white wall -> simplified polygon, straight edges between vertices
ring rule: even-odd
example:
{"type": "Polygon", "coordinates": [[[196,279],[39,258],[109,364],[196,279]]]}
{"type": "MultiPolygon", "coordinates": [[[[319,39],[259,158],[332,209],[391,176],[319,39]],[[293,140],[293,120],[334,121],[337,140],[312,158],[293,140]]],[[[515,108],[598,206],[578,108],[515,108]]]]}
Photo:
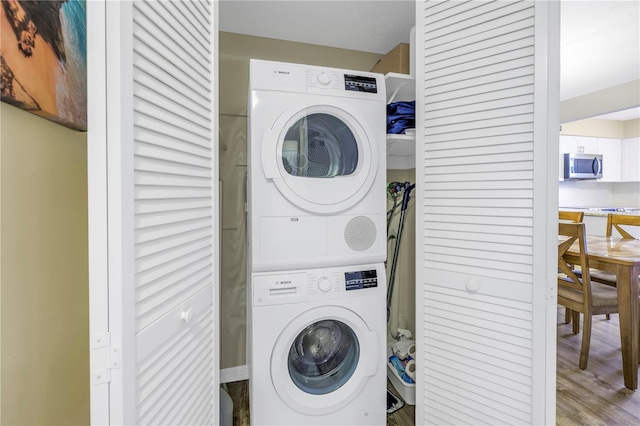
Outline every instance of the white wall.
{"type": "Polygon", "coordinates": [[[639,105],[640,79],[630,82],[561,102],[560,105],[560,123],[562,124],[597,116],[608,113],[636,107],[639,105]]]}
{"type": "Polygon", "coordinates": [[[559,183],[559,207],[633,207],[640,208],[640,183],[636,182],[604,182],[582,181],[564,181],[559,183]]]}

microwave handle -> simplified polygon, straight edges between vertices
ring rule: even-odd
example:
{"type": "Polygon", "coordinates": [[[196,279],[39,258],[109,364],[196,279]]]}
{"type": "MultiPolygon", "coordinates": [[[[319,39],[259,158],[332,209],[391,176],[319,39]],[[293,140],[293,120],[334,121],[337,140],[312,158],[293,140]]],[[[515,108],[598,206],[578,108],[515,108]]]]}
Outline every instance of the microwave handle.
{"type": "Polygon", "coordinates": [[[602,165],[600,161],[595,156],[592,162],[592,170],[596,176],[600,174],[601,173],[602,165]]]}

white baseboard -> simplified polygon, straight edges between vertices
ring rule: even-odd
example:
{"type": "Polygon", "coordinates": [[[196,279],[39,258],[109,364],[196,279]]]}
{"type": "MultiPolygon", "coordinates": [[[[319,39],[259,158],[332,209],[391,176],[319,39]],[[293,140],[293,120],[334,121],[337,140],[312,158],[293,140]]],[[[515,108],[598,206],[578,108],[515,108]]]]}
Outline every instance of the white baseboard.
{"type": "Polygon", "coordinates": [[[248,364],[224,369],[220,369],[220,383],[227,383],[245,380],[249,380],[249,373],[248,364]]]}

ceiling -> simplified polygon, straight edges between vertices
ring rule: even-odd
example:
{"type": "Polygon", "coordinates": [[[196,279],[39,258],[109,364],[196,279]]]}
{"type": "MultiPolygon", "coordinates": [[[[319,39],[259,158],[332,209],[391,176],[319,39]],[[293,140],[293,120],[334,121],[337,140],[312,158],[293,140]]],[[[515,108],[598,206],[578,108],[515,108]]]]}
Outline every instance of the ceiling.
{"type": "MultiPolygon", "coordinates": [[[[292,0],[286,1],[264,0],[222,0],[219,4],[219,25],[220,31],[376,53],[385,54],[400,43],[409,43],[409,31],[415,24],[415,2],[411,0],[292,0]]],[[[640,1],[624,1],[585,0],[561,0],[561,101],[570,99],[640,79],[640,1]]],[[[626,120],[640,117],[640,107],[617,115],[608,115],[608,119],[626,120]]]]}

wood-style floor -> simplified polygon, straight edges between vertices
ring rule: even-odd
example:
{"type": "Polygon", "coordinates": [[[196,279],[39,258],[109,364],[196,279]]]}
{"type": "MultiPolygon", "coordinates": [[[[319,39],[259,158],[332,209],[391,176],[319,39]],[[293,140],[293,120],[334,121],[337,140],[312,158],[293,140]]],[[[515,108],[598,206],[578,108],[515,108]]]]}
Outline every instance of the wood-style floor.
{"type": "Polygon", "coordinates": [[[558,426],[587,425],[640,425],[640,390],[632,391],[623,386],[622,360],[618,319],[618,315],[611,315],[611,320],[606,320],[604,315],[594,317],[593,323],[588,365],[586,370],[581,370],[578,366],[582,333],[573,335],[571,324],[564,324],[564,308],[558,308],[557,364],[557,389],[556,420],[558,426]]]}
{"type": "MultiPolygon", "coordinates": [[[[611,320],[606,320],[605,315],[594,318],[588,368],[584,370],[579,370],[578,363],[582,334],[573,335],[570,324],[564,324],[564,308],[558,308],[557,368],[557,391],[556,420],[558,426],[599,426],[624,425],[635,426],[640,425],[640,390],[633,392],[626,388],[623,382],[619,332],[617,315],[611,315],[611,320]]],[[[228,389],[234,404],[234,426],[245,426],[250,425],[248,381],[228,383],[228,389]]],[[[403,408],[387,417],[387,426],[415,426],[415,407],[406,404],[403,408]]],[[[399,395],[388,381],[387,385],[395,395],[399,395]]]]}

